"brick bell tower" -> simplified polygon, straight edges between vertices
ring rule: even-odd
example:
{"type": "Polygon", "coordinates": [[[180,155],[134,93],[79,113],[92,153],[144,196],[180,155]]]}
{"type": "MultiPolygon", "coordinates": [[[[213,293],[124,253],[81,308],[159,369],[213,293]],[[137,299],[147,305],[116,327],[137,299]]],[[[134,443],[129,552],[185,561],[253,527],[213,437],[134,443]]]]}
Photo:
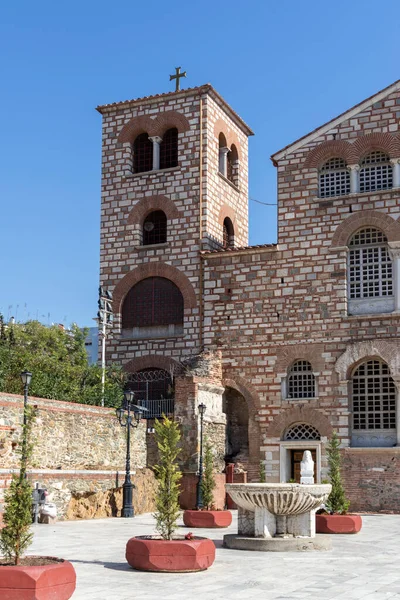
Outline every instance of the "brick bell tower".
{"type": "Polygon", "coordinates": [[[107,343],[107,362],[118,362],[129,372],[152,368],[166,368],[188,356],[199,353],[203,346],[203,310],[209,291],[204,288],[200,251],[231,246],[246,246],[248,242],[248,137],[253,132],[208,83],[199,87],[100,106],[96,109],[102,114],[102,167],[100,284],[113,293],[114,327],[107,343]]]}

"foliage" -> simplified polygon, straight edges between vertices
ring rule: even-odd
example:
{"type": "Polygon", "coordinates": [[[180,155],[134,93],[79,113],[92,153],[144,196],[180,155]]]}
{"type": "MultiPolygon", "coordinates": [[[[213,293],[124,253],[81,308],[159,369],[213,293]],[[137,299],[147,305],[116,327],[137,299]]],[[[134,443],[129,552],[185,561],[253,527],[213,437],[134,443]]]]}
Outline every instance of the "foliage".
{"type": "Polygon", "coordinates": [[[4,528],[0,530],[0,550],[6,559],[12,561],[14,565],[18,565],[22,556],[31,544],[33,535],[31,531],[32,519],[32,487],[26,476],[27,465],[32,455],[33,449],[33,444],[31,440],[32,432],[32,427],[35,417],[35,412],[32,406],[25,406],[26,423],[22,428],[22,440],[20,452],[21,456],[21,464],[19,474],[13,476],[9,489],[4,494],[5,509],[3,515],[4,528]]]}
{"type": "Polygon", "coordinates": [[[216,486],[214,474],[213,463],[213,457],[211,445],[207,440],[205,444],[204,465],[204,472],[201,484],[201,490],[203,507],[207,510],[212,510],[213,500],[214,502],[213,491],[216,486]]]}
{"type": "Polygon", "coordinates": [[[155,432],[159,455],[159,463],[155,468],[156,475],[158,482],[158,486],[156,494],[156,511],[154,516],[156,520],[156,529],[164,540],[172,540],[173,533],[176,529],[180,510],[179,506],[180,480],[182,475],[177,463],[177,459],[180,452],[178,445],[180,438],[180,433],[178,424],[164,416],[162,421],[155,420],[155,432]]]}
{"type": "MultiPolygon", "coordinates": [[[[32,396],[96,405],[101,404],[101,367],[97,365],[89,365],[85,345],[86,332],[73,325],[70,330],[65,330],[56,325],[47,327],[37,321],[28,321],[27,323],[4,326],[4,319],[0,316],[0,392],[20,393],[21,383],[20,374],[25,368],[34,374],[29,391],[32,396]]],[[[126,377],[118,366],[113,366],[107,369],[105,387],[105,405],[111,407],[119,406],[126,377]]]]}
{"type": "Polygon", "coordinates": [[[265,462],[262,460],[260,460],[259,469],[259,477],[260,483],[265,483],[266,481],[266,475],[265,462]]]}
{"type": "Polygon", "coordinates": [[[341,477],[341,466],[340,443],[337,433],[334,432],[327,446],[327,452],[330,482],[332,486],[332,490],[326,503],[326,508],[330,513],[345,514],[349,507],[350,503],[346,498],[341,477]]]}

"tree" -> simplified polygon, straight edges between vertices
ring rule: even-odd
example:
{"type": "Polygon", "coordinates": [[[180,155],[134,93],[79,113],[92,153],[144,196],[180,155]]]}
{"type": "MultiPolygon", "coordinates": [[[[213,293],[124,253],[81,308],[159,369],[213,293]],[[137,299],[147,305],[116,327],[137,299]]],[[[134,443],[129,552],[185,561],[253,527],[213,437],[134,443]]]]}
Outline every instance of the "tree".
{"type": "MultiPolygon", "coordinates": [[[[86,332],[73,325],[69,331],[55,325],[47,327],[37,321],[29,321],[23,324],[18,323],[5,327],[0,318],[0,391],[20,394],[20,371],[27,369],[35,374],[30,387],[30,394],[34,396],[95,405],[101,403],[101,369],[99,365],[89,365],[85,345],[86,332]]],[[[105,405],[112,407],[119,405],[125,382],[124,375],[121,368],[115,365],[108,368],[106,372],[105,395],[105,405]]]]}
{"type": "Polygon", "coordinates": [[[341,477],[341,465],[340,442],[337,434],[335,430],[327,446],[327,452],[330,482],[333,487],[326,503],[326,507],[329,512],[340,514],[346,513],[349,507],[350,503],[346,498],[341,477]]]}
{"type": "Polygon", "coordinates": [[[156,522],[156,529],[164,540],[171,540],[174,532],[177,527],[177,521],[180,513],[179,500],[180,487],[179,483],[182,475],[177,463],[177,459],[180,452],[178,445],[180,438],[180,433],[178,424],[164,416],[163,421],[155,420],[155,426],[156,440],[159,453],[159,464],[155,466],[155,470],[158,483],[156,495],[156,511],[154,515],[156,522]]]}
{"type": "Polygon", "coordinates": [[[216,486],[213,468],[213,455],[211,446],[207,440],[205,445],[204,466],[204,473],[201,484],[201,488],[203,505],[206,510],[212,510],[212,506],[214,501],[213,492],[216,486]]]}
{"type": "Polygon", "coordinates": [[[21,455],[21,461],[19,474],[14,474],[9,489],[5,492],[4,497],[5,509],[3,515],[4,528],[0,530],[0,550],[6,559],[12,561],[14,565],[19,565],[22,556],[31,544],[33,535],[31,531],[32,519],[32,487],[26,476],[27,464],[32,455],[33,449],[33,445],[31,439],[32,427],[35,417],[35,412],[33,407],[28,405],[24,409],[26,424],[23,424],[21,449],[18,451],[21,455]]]}

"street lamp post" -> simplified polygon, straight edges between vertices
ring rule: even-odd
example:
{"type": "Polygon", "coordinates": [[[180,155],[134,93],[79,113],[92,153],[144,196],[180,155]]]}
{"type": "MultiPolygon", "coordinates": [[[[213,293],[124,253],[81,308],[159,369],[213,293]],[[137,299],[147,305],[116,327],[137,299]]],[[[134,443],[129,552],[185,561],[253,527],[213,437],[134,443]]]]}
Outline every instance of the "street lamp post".
{"type": "Polygon", "coordinates": [[[199,510],[203,507],[202,492],[201,488],[203,475],[203,419],[206,408],[205,404],[201,403],[198,407],[199,412],[200,416],[200,444],[199,467],[199,473],[197,487],[197,492],[196,509],[199,510]]]}
{"type": "Polygon", "coordinates": [[[28,397],[29,387],[32,377],[32,373],[26,370],[21,373],[21,379],[24,386],[24,397],[23,420],[23,437],[21,457],[21,464],[24,477],[26,476],[26,464],[27,460],[26,435],[27,415],[28,397]]]}
{"type": "Polygon", "coordinates": [[[105,383],[106,361],[106,340],[108,333],[108,329],[112,328],[113,322],[112,295],[110,291],[103,289],[101,285],[99,288],[98,310],[96,322],[98,323],[99,329],[99,336],[101,339],[101,371],[102,375],[101,384],[101,405],[104,406],[105,400],[105,383]]]}
{"type": "Polygon", "coordinates": [[[148,409],[132,403],[134,402],[135,395],[133,391],[126,391],[124,395],[124,400],[122,406],[116,410],[119,423],[122,427],[126,427],[127,431],[126,440],[126,467],[125,480],[123,486],[123,506],[121,516],[127,518],[134,517],[134,510],[132,500],[134,484],[131,483],[130,468],[130,429],[138,426],[142,417],[142,413],[148,409]]]}

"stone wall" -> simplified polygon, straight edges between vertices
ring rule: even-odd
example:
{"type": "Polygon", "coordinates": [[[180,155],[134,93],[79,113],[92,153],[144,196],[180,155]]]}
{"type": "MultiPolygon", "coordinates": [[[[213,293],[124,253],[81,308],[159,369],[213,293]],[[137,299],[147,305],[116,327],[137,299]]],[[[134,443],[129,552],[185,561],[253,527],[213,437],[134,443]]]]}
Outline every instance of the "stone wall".
{"type": "MultiPolygon", "coordinates": [[[[120,503],[120,487],[124,480],[126,448],[126,429],[120,427],[113,410],[104,408],[30,397],[28,402],[36,407],[36,418],[33,428],[34,449],[29,477],[48,488],[49,500],[57,504],[59,518],[92,518],[113,514],[120,503]]],[[[20,438],[23,413],[23,397],[9,394],[0,394],[0,513],[2,493],[9,482],[11,475],[19,466],[18,442],[20,438]]],[[[155,485],[152,471],[145,468],[147,459],[146,442],[146,425],[144,421],[132,433],[131,458],[133,481],[137,487],[134,500],[138,512],[153,511],[152,494],[155,485]]]]}

